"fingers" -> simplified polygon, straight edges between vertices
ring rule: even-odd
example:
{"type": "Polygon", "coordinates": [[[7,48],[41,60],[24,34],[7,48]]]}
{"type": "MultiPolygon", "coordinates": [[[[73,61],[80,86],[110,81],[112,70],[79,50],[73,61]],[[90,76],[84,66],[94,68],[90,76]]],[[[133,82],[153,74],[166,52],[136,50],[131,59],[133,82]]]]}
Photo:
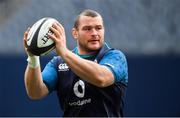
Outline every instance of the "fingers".
{"type": "Polygon", "coordinates": [[[24,34],[24,40],[27,40],[27,37],[30,30],[30,27],[28,27],[24,34]]]}
{"type": "Polygon", "coordinates": [[[54,25],[51,27],[50,26],[50,31],[51,29],[52,33],[48,33],[53,36],[56,35],[54,36],[59,37],[60,33],[59,34],[58,27],[54,25]]]}
{"type": "Polygon", "coordinates": [[[26,55],[33,56],[30,52],[29,52],[27,47],[28,47],[27,43],[27,39],[29,31],[30,31],[30,27],[29,26],[25,32],[24,31],[24,35],[23,39],[25,52],[28,54],[26,55]]]}
{"type": "Polygon", "coordinates": [[[24,46],[27,47],[27,38],[30,28],[29,26],[28,29],[25,31],[23,39],[24,43],[24,46]]]}
{"type": "Polygon", "coordinates": [[[50,33],[48,34],[50,38],[56,41],[57,39],[61,39],[63,35],[64,37],[65,34],[64,29],[62,25],[60,23],[56,22],[51,26],[53,27],[50,27],[50,30],[54,33],[50,33]]]}
{"type": "Polygon", "coordinates": [[[64,29],[62,25],[58,22],[53,23],[57,26],[59,26],[62,31],[64,31],[64,29]]]}
{"type": "Polygon", "coordinates": [[[61,34],[65,33],[64,32],[64,28],[59,22],[55,22],[52,26],[54,28],[61,34]]]}

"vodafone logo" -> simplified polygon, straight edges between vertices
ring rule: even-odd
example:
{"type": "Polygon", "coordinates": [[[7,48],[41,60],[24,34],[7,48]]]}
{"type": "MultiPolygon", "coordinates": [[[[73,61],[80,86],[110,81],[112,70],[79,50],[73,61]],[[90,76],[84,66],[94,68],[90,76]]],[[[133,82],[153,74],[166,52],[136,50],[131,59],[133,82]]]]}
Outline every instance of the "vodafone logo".
{"type": "Polygon", "coordinates": [[[74,85],[73,90],[74,90],[74,94],[79,98],[82,98],[75,101],[70,101],[69,104],[71,106],[81,106],[87,104],[91,104],[92,99],[91,98],[87,98],[83,99],[83,98],[85,94],[85,83],[81,80],[77,81],[74,85]]]}
{"type": "Polygon", "coordinates": [[[73,89],[76,96],[80,98],[84,97],[85,91],[85,85],[83,81],[81,80],[80,80],[76,82],[73,89]]]}

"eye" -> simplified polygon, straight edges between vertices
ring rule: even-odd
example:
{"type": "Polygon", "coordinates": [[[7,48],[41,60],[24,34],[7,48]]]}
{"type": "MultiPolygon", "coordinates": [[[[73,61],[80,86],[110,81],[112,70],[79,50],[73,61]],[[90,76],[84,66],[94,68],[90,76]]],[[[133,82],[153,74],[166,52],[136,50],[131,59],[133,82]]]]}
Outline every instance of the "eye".
{"type": "Polygon", "coordinates": [[[97,25],[96,30],[101,30],[102,28],[102,26],[98,26],[97,25]]]}
{"type": "Polygon", "coordinates": [[[91,29],[91,27],[84,27],[83,30],[88,31],[92,30],[91,29]]]}

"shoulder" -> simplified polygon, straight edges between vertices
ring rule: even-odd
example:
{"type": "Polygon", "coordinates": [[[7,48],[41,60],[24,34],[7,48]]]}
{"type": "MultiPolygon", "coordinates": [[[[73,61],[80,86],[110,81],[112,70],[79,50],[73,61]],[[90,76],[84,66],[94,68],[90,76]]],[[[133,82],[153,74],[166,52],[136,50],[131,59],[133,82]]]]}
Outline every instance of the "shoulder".
{"type": "Polygon", "coordinates": [[[52,59],[48,62],[49,63],[45,66],[50,67],[48,66],[53,67],[57,67],[61,62],[62,64],[63,60],[60,56],[56,56],[52,57],[52,59]]]}
{"type": "Polygon", "coordinates": [[[105,63],[110,63],[115,66],[118,66],[117,62],[118,63],[119,63],[127,65],[126,62],[127,64],[127,60],[125,54],[121,51],[116,49],[112,49],[108,51],[103,57],[100,62],[100,64],[105,63]]]}
{"type": "Polygon", "coordinates": [[[113,55],[118,56],[125,57],[125,55],[122,51],[118,49],[112,48],[106,43],[105,44],[109,50],[105,55],[106,56],[115,56],[113,55]]]}
{"type": "MultiPolygon", "coordinates": [[[[58,56],[52,56],[54,57],[50,60],[50,64],[51,63],[55,64],[64,63],[64,59],[63,61],[62,57],[58,56]]],[[[72,51],[74,54],[77,49],[78,48],[76,48],[75,47],[72,51]]]]}
{"type": "Polygon", "coordinates": [[[111,49],[109,52],[109,53],[114,54],[125,56],[123,52],[121,50],[115,49],[111,49]]]}
{"type": "Polygon", "coordinates": [[[111,50],[107,52],[104,56],[104,58],[108,58],[107,57],[114,59],[118,58],[121,59],[125,59],[126,61],[126,56],[125,55],[121,50],[115,49],[111,49],[111,50]]]}
{"type": "Polygon", "coordinates": [[[64,61],[63,60],[60,56],[54,56],[51,60],[52,63],[56,63],[60,61],[64,61]]]}

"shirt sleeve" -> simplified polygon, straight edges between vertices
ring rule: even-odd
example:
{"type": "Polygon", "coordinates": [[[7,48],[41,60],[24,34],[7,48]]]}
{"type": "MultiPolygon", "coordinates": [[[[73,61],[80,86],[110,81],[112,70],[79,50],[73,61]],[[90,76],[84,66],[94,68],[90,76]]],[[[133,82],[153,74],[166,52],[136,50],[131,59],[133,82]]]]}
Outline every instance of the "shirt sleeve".
{"type": "Polygon", "coordinates": [[[115,78],[115,82],[120,82],[126,85],[127,85],[128,81],[128,71],[126,58],[125,56],[121,51],[117,50],[113,50],[111,51],[110,51],[103,57],[99,63],[101,65],[103,65],[109,68],[113,74],[115,78]]]}
{"type": "Polygon", "coordinates": [[[49,91],[51,92],[56,89],[57,77],[57,72],[55,66],[55,62],[57,57],[55,57],[49,62],[48,63],[43,70],[42,73],[43,82],[45,83],[49,91]]]}

